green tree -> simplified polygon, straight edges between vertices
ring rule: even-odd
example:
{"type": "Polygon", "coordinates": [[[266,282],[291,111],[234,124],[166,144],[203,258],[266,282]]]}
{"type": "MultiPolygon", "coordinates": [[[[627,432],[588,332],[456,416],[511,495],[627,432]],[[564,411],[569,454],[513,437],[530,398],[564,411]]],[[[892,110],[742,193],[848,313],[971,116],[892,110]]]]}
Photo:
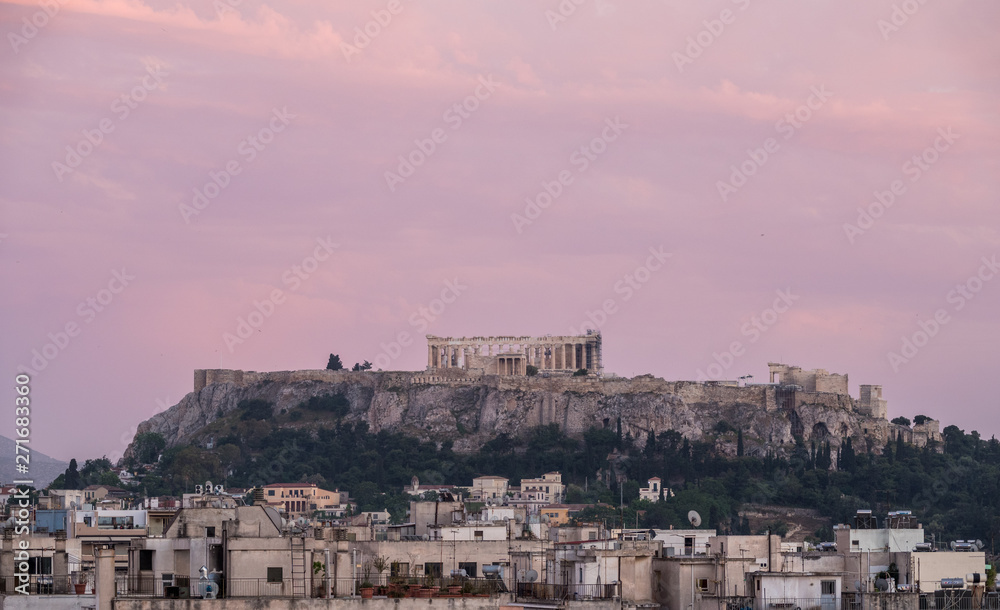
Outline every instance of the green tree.
{"type": "Polygon", "coordinates": [[[273,418],[273,404],[263,399],[245,399],[238,403],[237,408],[243,410],[240,418],[241,421],[266,420],[273,418]]]}
{"type": "Polygon", "coordinates": [[[300,408],[312,411],[329,413],[337,417],[342,417],[348,414],[350,409],[350,401],[342,394],[338,393],[336,394],[326,394],[319,396],[314,396],[305,402],[298,404],[300,408]]]}
{"type": "Polygon", "coordinates": [[[373,364],[366,360],[362,364],[357,363],[353,366],[352,371],[364,371],[372,369],[373,364]]]}
{"type": "Polygon", "coordinates": [[[82,488],[80,475],[78,471],[78,465],[75,458],[70,460],[69,465],[65,473],[64,485],[66,489],[77,490],[82,488]]]}
{"type": "Polygon", "coordinates": [[[740,457],[744,456],[744,446],[742,430],[740,429],[737,436],[737,456],[740,457]]]}
{"type": "Polygon", "coordinates": [[[907,418],[903,416],[899,416],[891,420],[891,423],[908,427],[911,425],[911,421],[907,418]]]}
{"type": "Polygon", "coordinates": [[[339,355],[334,354],[330,354],[326,369],[331,370],[341,370],[344,368],[339,355]]]}
{"type": "Polygon", "coordinates": [[[160,454],[166,446],[166,442],[164,438],[161,434],[153,432],[145,432],[136,435],[133,442],[133,448],[135,459],[139,464],[148,464],[156,462],[160,454]]]}
{"type": "Polygon", "coordinates": [[[539,370],[537,366],[533,365],[527,365],[526,368],[526,375],[529,376],[536,376],[539,370]]]}

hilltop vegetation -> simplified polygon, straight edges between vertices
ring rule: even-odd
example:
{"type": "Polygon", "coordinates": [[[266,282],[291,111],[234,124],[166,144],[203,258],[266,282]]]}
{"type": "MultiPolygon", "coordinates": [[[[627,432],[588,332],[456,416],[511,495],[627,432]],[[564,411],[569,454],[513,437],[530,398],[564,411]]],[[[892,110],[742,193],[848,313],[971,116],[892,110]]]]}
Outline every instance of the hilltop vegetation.
{"type": "MultiPolygon", "coordinates": [[[[909,508],[938,540],[979,538],[990,542],[1000,531],[1000,442],[949,426],[943,430],[943,454],[932,447],[919,449],[899,441],[889,442],[879,454],[854,452],[850,438],[843,441],[840,449],[798,441],[785,458],[774,455],[728,457],[715,450],[715,439],[735,443],[742,454],[741,432],[721,422],[706,442],[691,442],[674,430],[637,439],[621,434],[620,427],[590,428],[581,439],[568,438],[555,424],[533,428],[522,438],[500,435],[470,454],[456,454],[450,441],[437,444],[386,431],[372,433],[364,423],[346,422],[347,403],[343,396],[329,395],[312,398],[289,411],[274,413],[272,404],[259,400],[244,401],[235,411],[206,427],[200,438],[214,438],[212,449],[187,444],[164,450],[158,463],[147,472],[141,486],[150,493],[179,494],[208,479],[244,488],[274,482],[306,481],[350,491],[362,510],[387,509],[400,521],[410,498],[401,491],[417,475],[422,483],[468,485],[476,475],[508,476],[515,485],[522,478],[559,470],[568,486],[567,503],[603,503],[580,516],[642,527],[684,527],[688,510],[699,510],[706,526],[733,533],[747,533],[749,525],[736,514],[743,503],[770,504],[814,508],[834,522],[847,522],[858,507],[885,510],[909,508]],[[660,476],[676,495],[655,503],[638,500],[638,489],[651,476],[660,476]],[[615,472],[628,478],[619,488],[615,472]],[[595,477],[604,472],[608,486],[595,477]]],[[[137,447],[147,456],[162,447],[162,440],[148,432],[137,447]]],[[[831,531],[818,531],[815,537],[829,539],[831,531]]]]}

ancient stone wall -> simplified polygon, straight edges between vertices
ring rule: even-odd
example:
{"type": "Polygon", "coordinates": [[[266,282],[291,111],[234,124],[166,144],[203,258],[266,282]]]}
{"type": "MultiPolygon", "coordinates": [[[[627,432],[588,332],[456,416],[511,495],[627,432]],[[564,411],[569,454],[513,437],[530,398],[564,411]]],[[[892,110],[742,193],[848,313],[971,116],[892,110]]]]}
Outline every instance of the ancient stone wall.
{"type": "Polygon", "coordinates": [[[779,383],[785,385],[796,385],[801,386],[805,392],[820,392],[841,394],[848,395],[848,375],[833,374],[823,369],[816,369],[805,371],[799,367],[776,363],[768,363],[771,383],[779,383]]]}
{"type": "Polygon", "coordinates": [[[882,418],[887,418],[887,401],[882,398],[882,385],[861,385],[859,393],[858,410],[861,413],[871,417],[882,418]]]}
{"type": "Polygon", "coordinates": [[[735,453],[736,433],[719,433],[719,429],[741,430],[748,455],[793,446],[796,439],[828,441],[836,447],[844,437],[854,437],[856,447],[881,449],[889,435],[887,420],[860,414],[855,400],[845,394],[803,391],[793,386],[762,384],[744,386],[668,380],[647,375],[630,378],[540,374],[536,376],[490,375],[457,367],[432,371],[406,372],[312,370],[267,372],[215,370],[199,370],[194,373],[194,392],[166,411],[139,425],[139,432],[155,431],[164,435],[170,446],[183,442],[202,442],[200,429],[237,408],[241,400],[258,398],[272,402],[275,413],[296,408],[311,397],[332,393],[342,394],[351,404],[346,420],[366,423],[372,431],[390,430],[437,442],[452,440],[456,451],[473,451],[500,433],[521,436],[537,425],[556,424],[568,435],[579,436],[592,427],[617,428],[620,420],[622,431],[641,445],[649,434],[673,430],[692,440],[712,439],[721,452],[735,453]]]}

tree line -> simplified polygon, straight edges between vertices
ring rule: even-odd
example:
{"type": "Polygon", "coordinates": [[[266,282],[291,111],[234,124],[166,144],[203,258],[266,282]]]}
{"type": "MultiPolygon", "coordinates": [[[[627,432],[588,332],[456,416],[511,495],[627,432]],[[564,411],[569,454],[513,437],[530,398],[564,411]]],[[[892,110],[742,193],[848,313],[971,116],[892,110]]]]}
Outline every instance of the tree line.
{"type": "MultiPolygon", "coordinates": [[[[688,510],[698,510],[706,526],[730,533],[749,533],[747,521],[739,517],[740,507],[748,503],[813,508],[836,523],[848,523],[858,508],[870,508],[878,512],[908,508],[938,540],[982,539],[991,547],[1000,530],[1000,442],[950,426],[943,430],[943,444],[917,448],[898,439],[887,443],[879,452],[855,451],[852,439],[842,439],[837,448],[830,442],[807,442],[800,438],[780,454],[744,455],[742,432],[723,422],[701,441],[693,441],[672,430],[638,439],[622,435],[620,425],[590,428],[579,439],[565,435],[556,424],[533,428],[521,437],[500,434],[469,455],[454,452],[452,441],[431,442],[389,431],[370,432],[366,424],[344,421],[350,404],[340,394],[312,398],[287,412],[274,413],[273,404],[258,400],[244,401],[237,410],[206,428],[217,436],[212,448],[188,445],[163,449],[162,437],[149,433],[135,444],[136,455],[154,462],[143,474],[142,493],[177,495],[208,479],[242,488],[277,482],[312,482],[324,488],[349,490],[361,510],[389,509],[395,522],[403,519],[410,497],[402,491],[415,475],[423,483],[469,485],[476,475],[500,475],[517,485],[521,479],[559,470],[568,486],[566,502],[600,504],[581,517],[647,527],[686,527],[688,510]],[[639,500],[639,488],[656,475],[674,492],[656,503],[639,500]],[[719,440],[738,445],[735,458],[718,450],[719,440]]],[[[52,485],[109,480],[89,460],[75,480],[69,471],[52,485]]],[[[830,539],[831,530],[816,532],[814,537],[830,539]]]]}

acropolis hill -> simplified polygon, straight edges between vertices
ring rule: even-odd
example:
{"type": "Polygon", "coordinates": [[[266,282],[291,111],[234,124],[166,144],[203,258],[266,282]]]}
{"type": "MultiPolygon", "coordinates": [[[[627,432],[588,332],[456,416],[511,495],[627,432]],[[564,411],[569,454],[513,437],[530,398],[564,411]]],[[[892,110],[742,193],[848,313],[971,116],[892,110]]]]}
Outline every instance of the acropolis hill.
{"type": "MultiPolygon", "coordinates": [[[[385,429],[435,441],[453,440],[455,450],[470,452],[501,433],[519,435],[534,426],[556,423],[567,435],[578,436],[591,427],[616,427],[620,418],[622,430],[641,444],[649,433],[674,430],[695,441],[715,437],[720,421],[742,431],[747,454],[790,447],[798,436],[807,441],[828,441],[836,448],[844,437],[852,437],[855,449],[879,451],[889,438],[899,435],[919,446],[940,438],[935,420],[910,428],[889,423],[880,385],[862,385],[857,400],[848,394],[848,376],[769,362],[771,383],[669,381],[649,375],[627,378],[604,375],[599,333],[580,336],[443,338],[428,336],[428,369],[419,372],[323,370],[264,372],[212,369],[194,371],[194,390],[174,406],[139,425],[137,433],[153,431],[163,435],[169,445],[203,441],[201,428],[236,409],[242,399],[265,399],[273,404],[275,413],[294,409],[313,396],[341,393],[351,403],[347,421],[366,422],[373,432],[385,429]]],[[[715,442],[720,452],[735,453],[735,433],[719,435],[715,442]]]]}

